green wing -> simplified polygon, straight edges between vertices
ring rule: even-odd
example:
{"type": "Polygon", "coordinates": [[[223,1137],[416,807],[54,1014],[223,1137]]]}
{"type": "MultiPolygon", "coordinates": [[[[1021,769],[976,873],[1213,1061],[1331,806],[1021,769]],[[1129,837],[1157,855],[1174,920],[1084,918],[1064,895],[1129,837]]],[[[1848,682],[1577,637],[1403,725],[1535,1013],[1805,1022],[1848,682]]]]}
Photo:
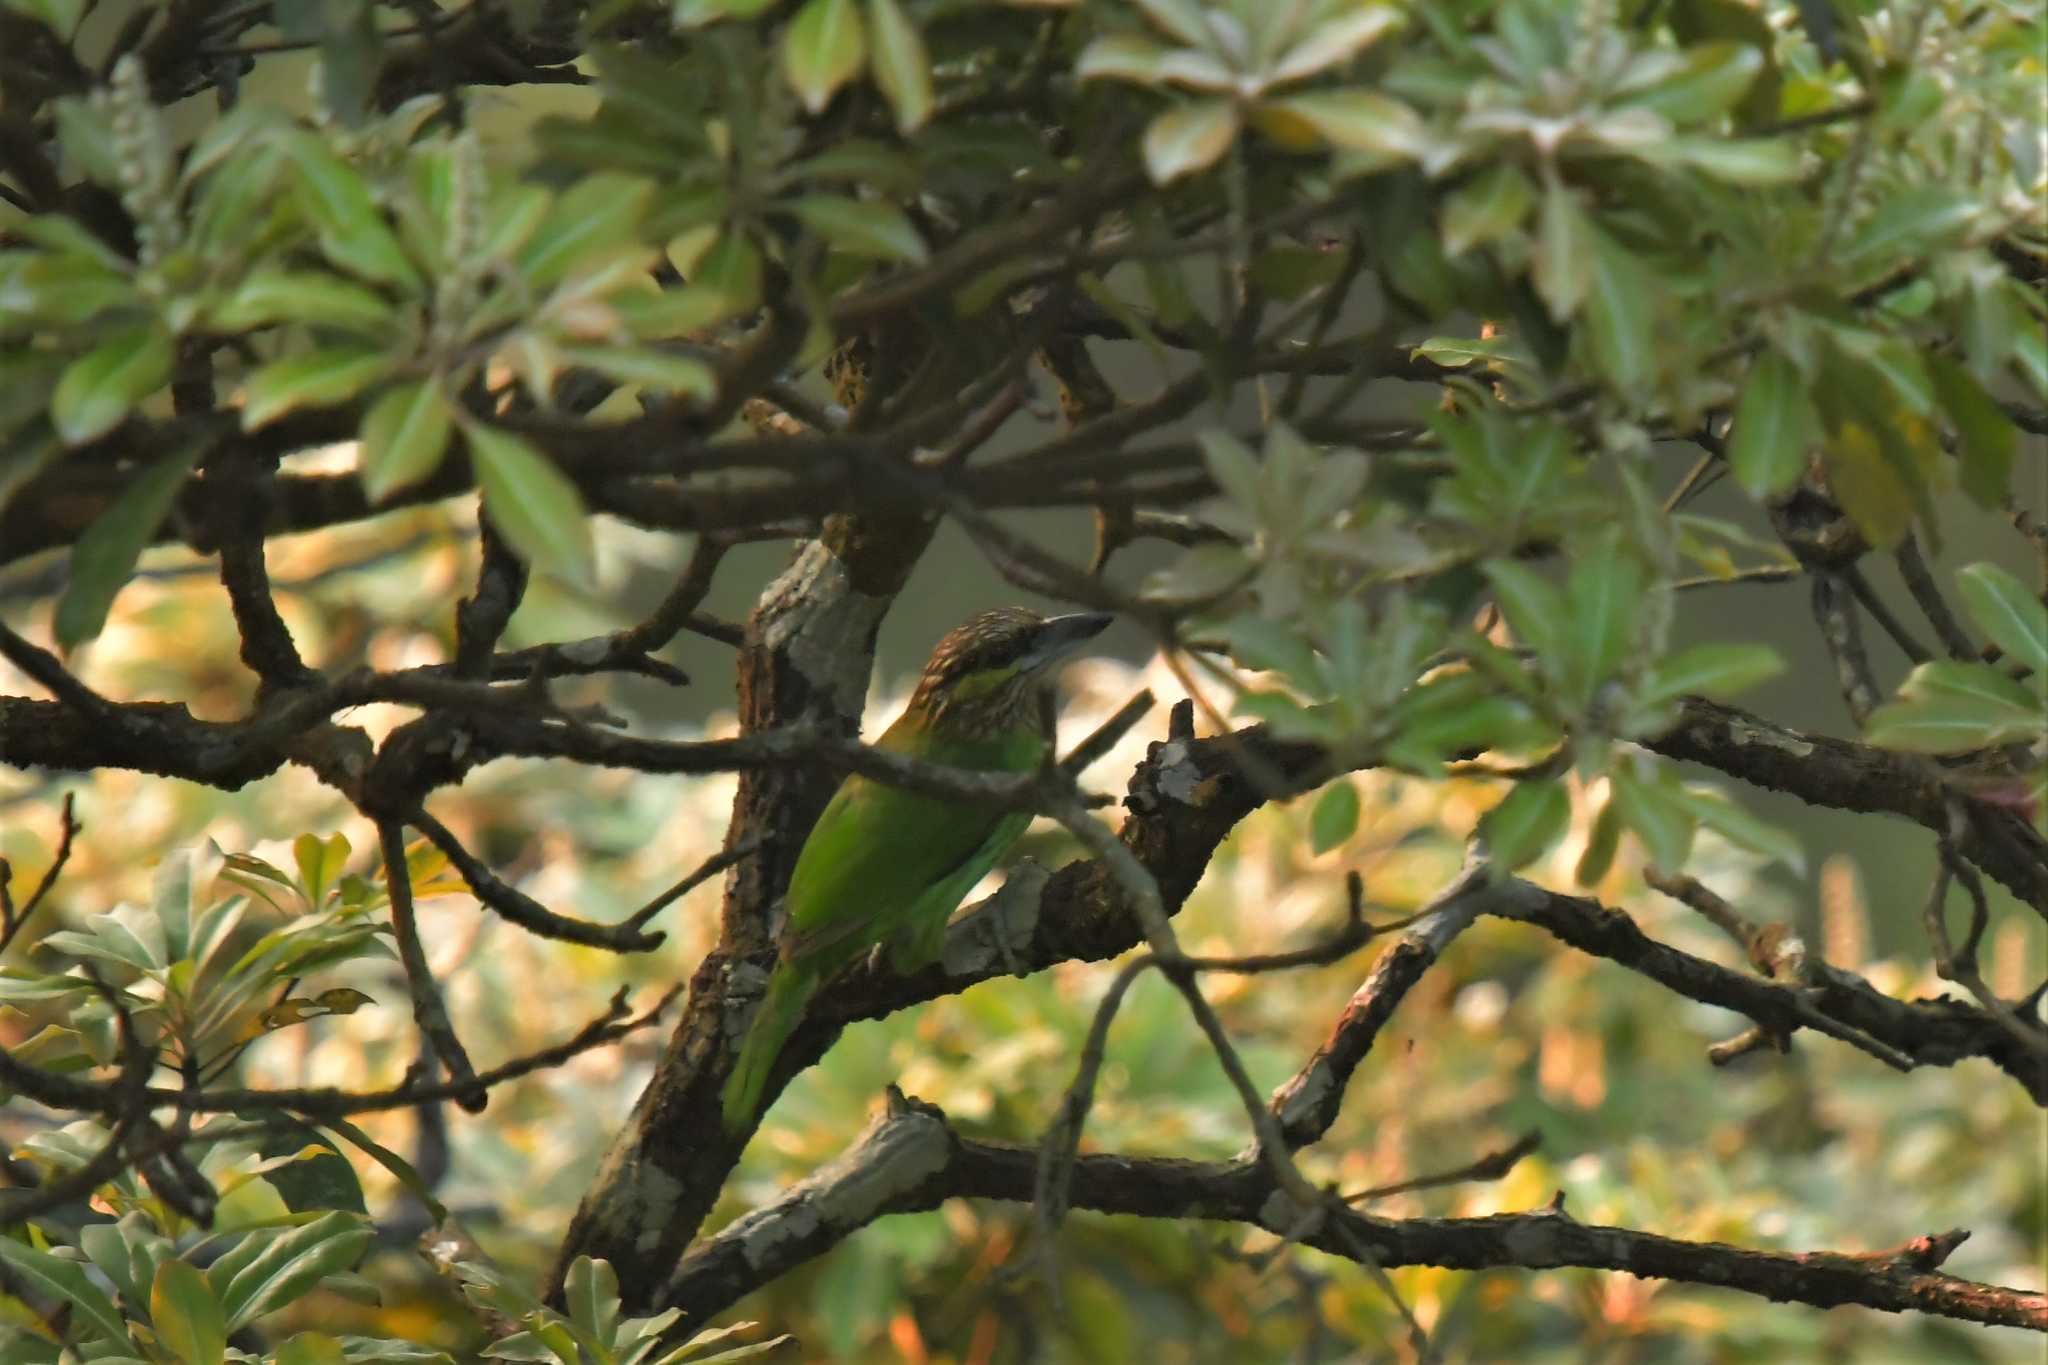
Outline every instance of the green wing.
{"type": "Polygon", "coordinates": [[[952,914],[971,889],[988,873],[1028,826],[1031,817],[1024,813],[1006,813],[980,847],[956,870],[926,892],[888,932],[891,969],[906,974],[920,969],[940,958],[946,927],[952,914]]]}
{"type": "MultiPolygon", "coordinates": [[[[789,942],[785,954],[828,974],[904,926],[936,918],[938,926],[924,930],[935,942],[953,908],[1017,837],[1029,817],[903,791],[856,775],[846,780],[827,806],[799,854],[785,901],[789,942]]],[[[934,761],[987,770],[1028,771],[1042,751],[1042,741],[1026,732],[954,752],[918,751],[915,736],[893,726],[878,744],[934,761]]]]}

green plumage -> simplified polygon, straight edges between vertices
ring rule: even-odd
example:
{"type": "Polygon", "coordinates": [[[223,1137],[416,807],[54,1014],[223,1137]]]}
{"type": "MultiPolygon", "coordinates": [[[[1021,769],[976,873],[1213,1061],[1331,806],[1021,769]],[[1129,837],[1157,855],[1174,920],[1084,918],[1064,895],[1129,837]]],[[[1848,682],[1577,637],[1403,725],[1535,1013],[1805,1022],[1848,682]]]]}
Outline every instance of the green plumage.
{"type": "MultiPolygon", "coordinates": [[[[884,943],[892,969],[908,973],[938,959],[948,919],[967,893],[996,864],[1029,823],[1029,815],[913,793],[857,775],[847,778],[825,808],[800,852],[787,891],[779,960],[721,1096],[726,1130],[740,1132],[754,1118],[779,1052],[821,984],[884,943]]],[[[1011,609],[977,617],[942,640],[906,712],[876,742],[877,747],[939,765],[1021,774],[1043,762],[1049,742],[1035,689],[1045,665],[1100,629],[1106,618],[1072,617],[1043,621],[1031,613],[1011,609]]]]}

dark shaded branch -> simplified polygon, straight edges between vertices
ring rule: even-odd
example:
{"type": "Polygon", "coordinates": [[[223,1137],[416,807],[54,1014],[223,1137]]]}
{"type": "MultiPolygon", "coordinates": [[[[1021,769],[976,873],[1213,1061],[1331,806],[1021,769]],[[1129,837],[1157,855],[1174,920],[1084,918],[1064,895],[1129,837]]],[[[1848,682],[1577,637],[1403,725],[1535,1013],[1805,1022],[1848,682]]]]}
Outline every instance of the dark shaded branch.
{"type": "MultiPolygon", "coordinates": [[[[1942,783],[1939,769],[1915,756],[1792,729],[1733,707],[1691,697],[1682,704],[1679,724],[1644,745],[1669,758],[1700,763],[1761,788],[1791,794],[1810,804],[1855,812],[1895,814],[1944,836],[1949,830],[1949,802],[1956,797],[1942,783]]],[[[1958,851],[2025,901],[2048,915],[2048,841],[2019,814],[1964,799],[1973,826],[1959,839],[1958,851]]]]}
{"type": "Polygon", "coordinates": [[[377,826],[386,877],[394,931],[416,1023],[457,1087],[456,1102],[468,1112],[481,1112],[487,1101],[487,1090],[478,1082],[472,1065],[454,1030],[418,934],[410,877],[405,859],[402,827],[395,821],[379,820],[377,826]]]}

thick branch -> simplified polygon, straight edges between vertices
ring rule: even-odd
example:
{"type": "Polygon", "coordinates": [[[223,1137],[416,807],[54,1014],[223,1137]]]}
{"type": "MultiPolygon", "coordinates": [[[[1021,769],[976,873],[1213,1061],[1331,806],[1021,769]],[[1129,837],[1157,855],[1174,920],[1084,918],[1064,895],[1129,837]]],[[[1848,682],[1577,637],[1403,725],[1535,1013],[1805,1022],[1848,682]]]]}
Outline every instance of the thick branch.
{"type": "MultiPolygon", "coordinates": [[[[1857,812],[1881,812],[1902,816],[1944,836],[1949,830],[1948,804],[1958,797],[1940,781],[1940,769],[1915,756],[1790,729],[1739,709],[1692,697],[1684,703],[1679,724],[1645,746],[1670,758],[1697,762],[1764,789],[1789,793],[1810,804],[1857,812]]],[[[1974,804],[1976,821],[1958,842],[1959,851],[2026,902],[2048,914],[2048,842],[2017,813],[1974,804]]]]}
{"type": "MultiPolygon", "coordinates": [[[[1388,1220],[1342,1209],[1304,1239],[1308,1246],[1356,1261],[1368,1256],[1382,1267],[1429,1265],[1462,1270],[1588,1268],[1703,1285],[1820,1307],[1854,1304],[1890,1312],[1916,1311],[1963,1321],[2048,1331],[2048,1294],[1961,1279],[1936,1269],[1964,1234],[1951,1232],[1874,1254],[1772,1252],[1713,1242],[1691,1242],[1615,1227],[1582,1224],[1557,1209],[1479,1218],[1388,1220]]],[[[701,1322],[751,1290],[822,1253],[860,1227],[890,1214],[930,1210],[955,1197],[1026,1201],[1032,1197],[1035,1150],[960,1138],[936,1108],[913,1101],[891,1107],[846,1154],[762,1210],[743,1218],[693,1251],[662,1286],[659,1302],[701,1322]]],[[[1246,1223],[1284,1237],[1298,1231],[1299,1209],[1276,1188],[1266,1167],[1254,1160],[1220,1162],[1101,1154],[1081,1157],[1074,1172],[1073,1206],[1097,1212],[1246,1223]]]]}

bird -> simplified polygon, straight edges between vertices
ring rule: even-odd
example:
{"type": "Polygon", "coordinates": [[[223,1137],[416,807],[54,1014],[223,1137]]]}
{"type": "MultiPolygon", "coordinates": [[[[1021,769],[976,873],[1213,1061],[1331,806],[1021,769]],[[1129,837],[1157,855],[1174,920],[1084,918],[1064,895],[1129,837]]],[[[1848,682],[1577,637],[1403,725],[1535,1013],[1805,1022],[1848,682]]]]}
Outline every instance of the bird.
{"type": "MultiPolygon", "coordinates": [[[[994,866],[1028,825],[1031,814],[913,792],[855,773],[840,784],[801,847],[784,896],[777,962],[721,1094],[723,1123],[728,1134],[740,1134],[754,1119],[776,1059],[816,991],[834,975],[881,945],[893,970],[907,974],[939,959],[948,919],[968,892],[994,866]]],[[[1041,766],[1053,743],[1047,697],[1054,665],[1101,632],[1113,617],[1095,612],[1046,617],[1022,607],[1004,607],[977,614],[939,640],[902,714],[874,743],[881,750],[930,763],[980,771],[1023,775],[1041,766]]]]}

